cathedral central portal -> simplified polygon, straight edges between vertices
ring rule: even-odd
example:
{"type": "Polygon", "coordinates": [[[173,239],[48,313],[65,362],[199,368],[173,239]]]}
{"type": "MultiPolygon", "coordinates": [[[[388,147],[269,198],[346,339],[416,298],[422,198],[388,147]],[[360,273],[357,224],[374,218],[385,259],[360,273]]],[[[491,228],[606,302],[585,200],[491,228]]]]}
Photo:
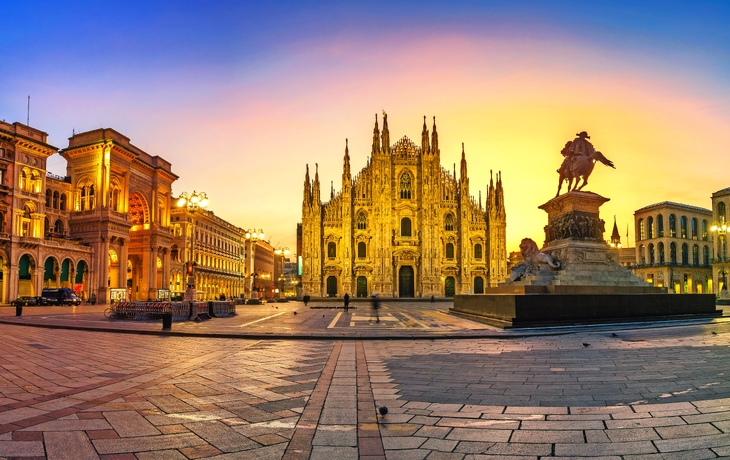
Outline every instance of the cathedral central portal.
{"type": "Polygon", "coordinates": [[[409,266],[402,266],[399,271],[399,279],[398,283],[399,289],[399,297],[403,298],[414,297],[414,272],[413,267],[409,266]]]}
{"type": "Polygon", "coordinates": [[[331,189],[328,202],[322,202],[318,166],[312,181],[307,164],[302,212],[302,293],[314,296],[342,296],[346,293],[360,297],[373,293],[385,297],[449,297],[460,293],[483,292],[484,286],[495,286],[506,278],[506,219],[501,174],[490,180],[483,205],[480,191],[478,198],[470,195],[465,152],[462,144],[460,171],[449,171],[442,167],[435,120],[430,134],[424,117],[420,147],[405,136],[391,145],[387,117],[384,112],[382,133],[376,116],[371,154],[365,167],[353,176],[350,167],[349,146],[346,141],[340,192],[331,189]]]}

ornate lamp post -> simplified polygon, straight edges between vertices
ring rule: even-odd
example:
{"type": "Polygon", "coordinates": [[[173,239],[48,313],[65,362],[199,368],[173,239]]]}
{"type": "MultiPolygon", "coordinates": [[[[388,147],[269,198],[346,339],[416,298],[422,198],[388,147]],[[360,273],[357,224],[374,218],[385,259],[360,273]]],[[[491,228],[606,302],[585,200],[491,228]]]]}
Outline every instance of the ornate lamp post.
{"type": "MultiPolygon", "coordinates": [[[[720,292],[720,298],[728,298],[727,280],[726,277],[727,273],[725,269],[726,249],[726,236],[728,228],[728,224],[723,222],[721,223],[713,223],[713,224],[710,230],[714,233],[718,233],[718,238],[719,246],[717,255],[721,262],[721,269],[717,274],[722,276],[722,288],[720,292]]],[[[720,277],[718,275],[718,282],[720,277]]]]}
{"type": "Polygon", "coordinates": [[[251,292],[251,299],[256,300],[258,299],[258,294],[255,290],[255,279],[258,275],[255,271],[255,248],[257,240],[265,237],[262,229],[252,229],[246,230],[245,237],[246,240],[249,244],[249,257],[248,270],[250,281],[249,291],[251,292]]]}
{"type": "Polygon", "coordinates": [[[186,207],[191,216],[192,222],[192,229],[190,251],[190,258],[186,264],[186,271],[188,276],[187,287],[184,300],[192,302],[197,300],[197,293],[195,283],[195,279],[194,268],[197,264],[195,260],[194,250],[196,222],[194,216],[195,213],[202,208],[208,207],[208,198],[206,193],[193,191],[190,195],[186,192],[182,192],[179,197],[176,204],[180,208],[186,207]]]}
{"type": "Polygon", "coordinates": [[[285,256],[289,255],[292,252],[287,247],[283,248],[278,248],[273,252],[280,257],[280,271],[278,279],[280,285],[279,288],[279,296],[280,298],[284,291],[284,279],[285,281],[284,272],[284,264],[285,266],[284,260],[285,256]]]}

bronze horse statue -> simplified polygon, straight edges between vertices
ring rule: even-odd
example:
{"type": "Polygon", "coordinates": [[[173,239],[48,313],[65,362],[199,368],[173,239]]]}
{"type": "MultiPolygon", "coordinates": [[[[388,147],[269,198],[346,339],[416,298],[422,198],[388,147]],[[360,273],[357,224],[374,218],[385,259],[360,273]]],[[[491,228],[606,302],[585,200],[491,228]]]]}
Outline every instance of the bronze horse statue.
{"type": "Polygon", "coordinates": [[[586,155],[575,155],[571,154],[573,141],[569,141],[561,152],[565,158],[558,172],[560,176],[558,190],[556,196],[559,196],[562,185],[564,181],[568,181],[568,191],[580,191],[588,182],[588,178],[591,174],[597,161],[615,169],[614,163],[609,160],[599,151],[589,149],[586,155]],[[583,183],[579,186],[582,177],[583,183]]]}

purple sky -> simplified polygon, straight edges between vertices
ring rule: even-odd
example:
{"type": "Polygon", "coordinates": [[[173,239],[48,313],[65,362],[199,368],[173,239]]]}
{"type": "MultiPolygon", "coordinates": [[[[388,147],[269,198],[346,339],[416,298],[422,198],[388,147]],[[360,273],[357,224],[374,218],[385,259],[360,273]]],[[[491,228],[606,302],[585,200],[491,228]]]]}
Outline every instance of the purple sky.
{"type": "MultiPolygon", "coordinates": [[[[437,116],[443,166],[450,170],[465,143],[473,196],[486,191],[490,170],[502,170],[507,202],[509,251],[525,236],[541,243],[546,214],[536,208],[556,194],[560,147],[580,130],[588,131],[596,147],[617,164],[616,171],[598,165],[587,189],[611,198],[601,211],[609,225],[616,214],[623,237],[628,223],[633,230],[633,210],[666,199],[709,208],[711,192],[729,186],[730,114],[730,2],[573,2],[503,2],[478,2],[322,3],[222,2],[17,2],[4,7],[5,22],[0,29],[0,120],[26,122],[26,96],[31,95],[31,125],[49,133],[50,144],[63,148],[72,132],[109,126],[127,135],[136,146],[170,161],[179,177],[173,192],[205,190],[217,215],[244,228],[263,228],[274,245],[295,248],[295,224],[301,220],[301,201],[305,164],[319,163],[324,199],[329,197],[330,180],[339,191],[345,138],[349,138],[353,171],[361,170],[369,154],[374,114],[387,110],[393,143],[403,135],[418,140],[423,116],[437,116]]],[[[65,174],[65,161],[60,156],[48,162],[51,172],[65,174]]]]}

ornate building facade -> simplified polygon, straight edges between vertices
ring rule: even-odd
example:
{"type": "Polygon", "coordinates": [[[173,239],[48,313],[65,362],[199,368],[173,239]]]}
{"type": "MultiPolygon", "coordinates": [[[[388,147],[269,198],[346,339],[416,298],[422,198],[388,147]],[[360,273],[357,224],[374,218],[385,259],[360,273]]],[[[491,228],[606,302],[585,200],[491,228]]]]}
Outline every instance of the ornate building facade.
{"type": "Polygon", "coordinates": [[[313,295],[341,296],[345,293],[361,297],[374,293],[390,297],[452,296],[457,293],[483,293],[485,286],[495,286],[507,277],[506,220],[501,173],[489,185],[485,207],[470,194],[467,166],[463,145],[459,178],[440,165],[440,152],[435,120],[430,134],[424,118],[420,148],[406,136],[391,145],[387,117],[384,113],[382,133],[376,116],[371,154],[366,166],[353,177],[350,168],[349,148],[346,143],[340,193],[332,190],[329,202],[321,203],[318,167],[311,181],[308,165],[304,184],[302,220],[302,293],[313,295]]]}
{"type": "Polygon", "coordinates": [[[0,303],[6,303],[20,296],[37,296],[44,287],[71,287],[84,296],[92,287],[90,268],[93,262],[93,249],[69,234],[72,217],[72,185],[66,178],[49,175],[46,171],[47,159],[59,150],[47,143],[47,133],[19,123],[0,122],[0,303]]]}
{"type": "Polygon", "coordinates": [[[712,211],[694,206],[666,201],[646,206],[634,212],[636,235],[635,264],[632,268],[635,274],[654,286],[669,288],[673,293],[713,293],[717,280],[713,282],[711,262],[712,236],[710,229],[712,224],[712,211]]]}

